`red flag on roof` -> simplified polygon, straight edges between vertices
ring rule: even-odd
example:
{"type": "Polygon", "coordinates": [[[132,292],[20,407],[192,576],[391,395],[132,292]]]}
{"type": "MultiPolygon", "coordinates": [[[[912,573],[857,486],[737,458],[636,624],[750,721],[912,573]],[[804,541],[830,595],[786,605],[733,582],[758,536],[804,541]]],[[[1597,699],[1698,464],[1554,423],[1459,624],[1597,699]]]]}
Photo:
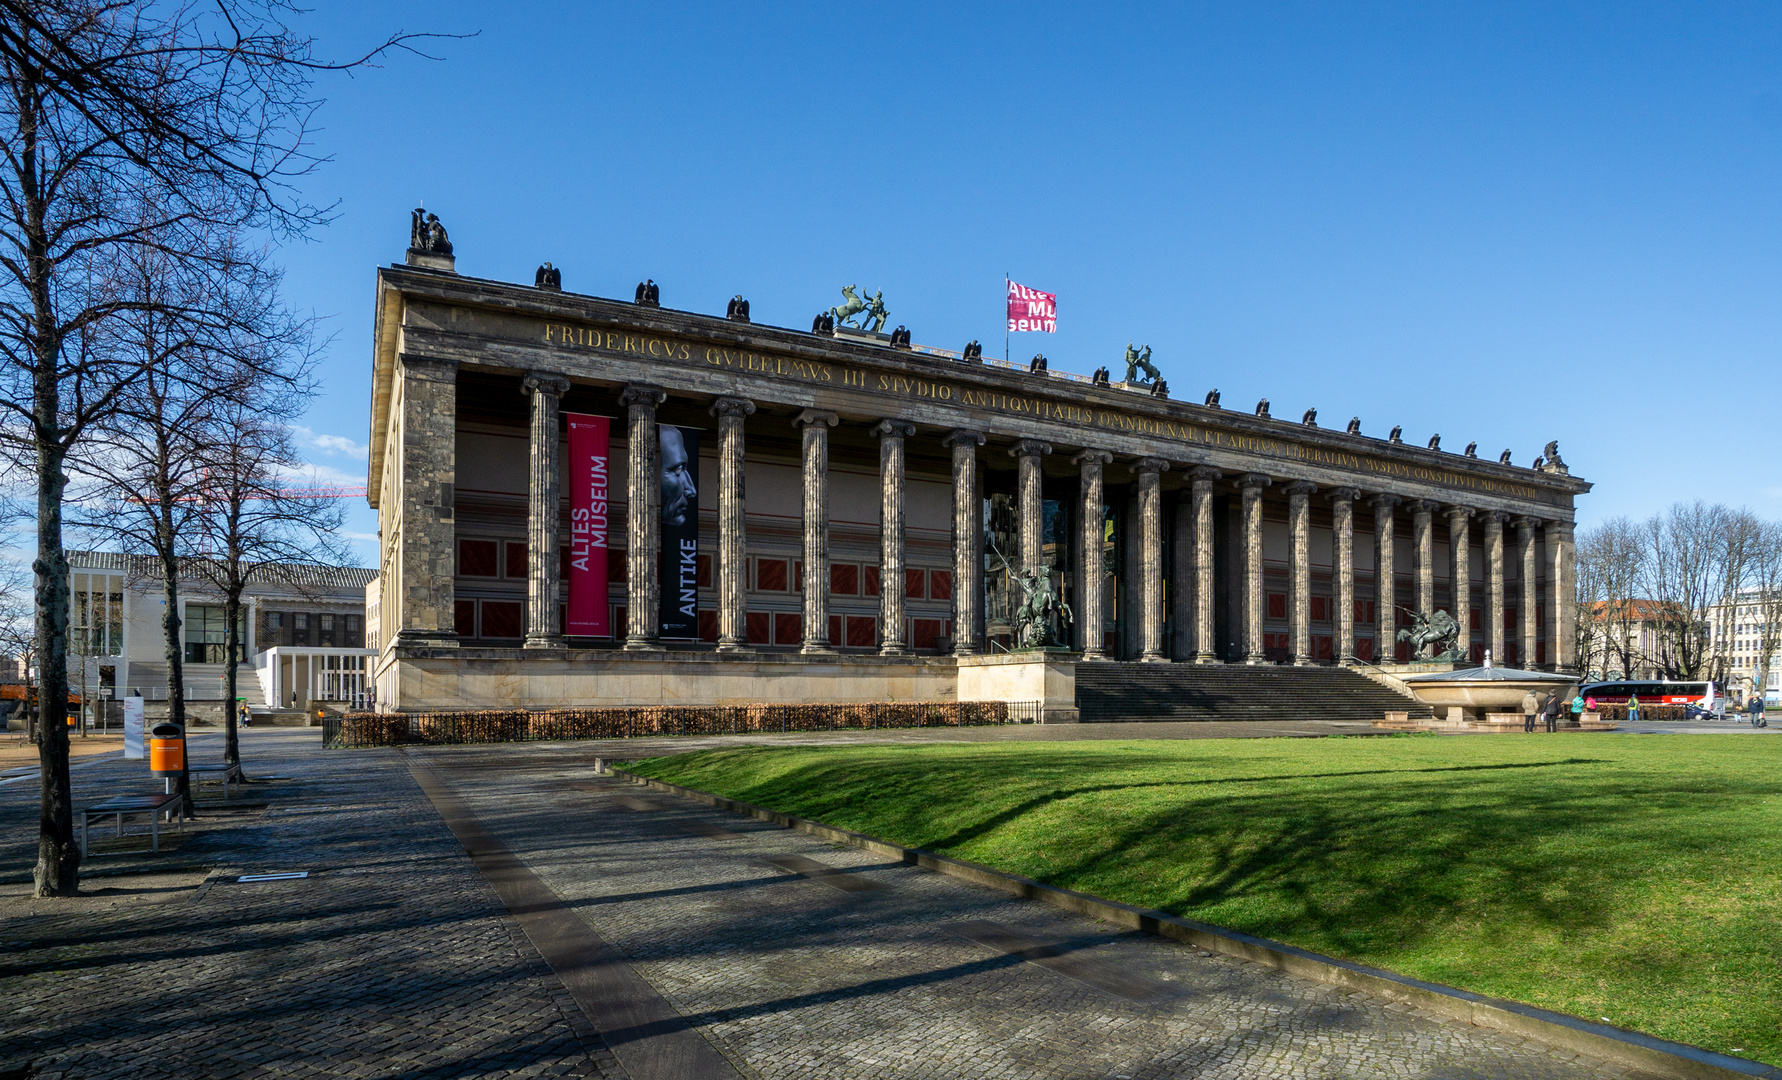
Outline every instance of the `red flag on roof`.
{"type": "Polygon", "coordinates": [[[1056,332],[1056,294],[1044,292],[1011,281],[1008,284],[1007,330],[1011,332],[1056,332]]]}

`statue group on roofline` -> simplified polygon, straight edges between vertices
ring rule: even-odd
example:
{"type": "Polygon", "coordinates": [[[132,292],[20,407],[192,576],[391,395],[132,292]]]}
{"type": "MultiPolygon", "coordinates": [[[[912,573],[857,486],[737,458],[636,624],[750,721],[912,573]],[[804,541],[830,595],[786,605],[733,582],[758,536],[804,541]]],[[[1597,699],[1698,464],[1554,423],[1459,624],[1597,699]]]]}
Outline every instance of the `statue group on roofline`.
{"type": "Polygon", "coordinates": [[[1151,384],[1159,379],[1160,373],[1157,367],[1151,363],[1151,348],[1148,344],[1141,350],[1135,349],[1130,341],[1126,348],[1124,359],[1126,364],[1124,382],[1128,383],[1151,384]],[[1138,375],[1142,370],[1143,376],[1138,375]]]}
{"type": "Polygon", "coordinates": [[[828,328],[820,331],[813,326],[813,332],[833,333],[836,325],[873,333],[882,333],[889,313],[882,299],[882,290],[876,291],[871,298],[864,298],[856,293],[857,285],[849,285],[842,289],[843,303],[818,316],[819,322],[828,328]],[[858,317],[861,321],[858,326],[853,320],[858,317]]]}
{"type": "Polygon", "coordinates": [[[453,255],[453,248],[446,231],[436,214],[429,213],[420,208],[415,208],[411,213],[411,239],[410,250],[421,253],[453,255]]]}

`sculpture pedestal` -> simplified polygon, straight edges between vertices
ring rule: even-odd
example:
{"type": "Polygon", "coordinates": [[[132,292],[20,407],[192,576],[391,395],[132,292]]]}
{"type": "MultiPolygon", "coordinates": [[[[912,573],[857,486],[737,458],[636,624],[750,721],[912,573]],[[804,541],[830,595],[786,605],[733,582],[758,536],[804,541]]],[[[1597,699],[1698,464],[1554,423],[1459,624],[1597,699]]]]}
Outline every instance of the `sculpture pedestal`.
{"type": "Polygon", "coordinates": [[[878,333],[846,326],[838,325],[833,332],[834,338],[838,340],[885,346],[889,347],[891,340],[890,334],[878,333]]]}
{"type": "Polygon", "coordinates": [[[1006,654],[965,656],[956,658],[958,677],[958,701],[1038,701],[1040,705],[1040,722],[1045,724],[1076,723],[1080,720],[1075,698],[1075,664],[1080,657],[1077,653],[1035,651],[1006,654]]]}

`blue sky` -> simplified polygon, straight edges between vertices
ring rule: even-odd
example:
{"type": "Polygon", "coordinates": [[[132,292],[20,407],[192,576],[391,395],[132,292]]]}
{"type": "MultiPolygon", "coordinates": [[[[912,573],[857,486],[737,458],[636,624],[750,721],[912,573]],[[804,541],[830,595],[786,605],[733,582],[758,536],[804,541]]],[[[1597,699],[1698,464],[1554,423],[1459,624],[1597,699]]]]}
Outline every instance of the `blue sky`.
{"type": "MultiPolygon", "coordinates": [[[[655,278],[666,306],[719,314],[737,291],[751,299],[755,321],[802,328],[852,282],[878,291],[917,342],[956,349],[973,337],[999,352],[1003,275],[1059,295],[1059,333],[1017,335],[1012,350],[1082,374],[1117,361],[1127,341],[1149,344],[1176,397],[1196,399],[1216,385],[1231,409],[1268,397],[1278,417],[1316,407],[1327,426],[1359,414],[1368,435],[1403,424],[1406,440],[1532,458],[1555,437],[1573,471],[1598,485],[1578,508],[1583,525],[1699,497],[1782,517],[1782,490],[1766,429],[1776,400],[1782,236],[1776,198],[1782,155],[1782,8],[1759,5],[1300,6],[934,5],[419,4],[326,4],[303,22],[337,56],[398,28],[478,35],[430,45],[442,60],[394,57],[380,69],[328,80],[315,146],[335,159],[304,183],[311,198],[340,202],[336,223],[284,252],[289,299],[326,316],[335,338],[303,436],[319,477],[364,482],[374,266],[402,259],[410,208],[423,200],[450,228],[461,273],[528,282],[542,260],[561,266],[566,290],[627,298],[638,279],[655,278]]],[[[374,516],[359,503],[350,519],[370,566],[374,516]]]]}

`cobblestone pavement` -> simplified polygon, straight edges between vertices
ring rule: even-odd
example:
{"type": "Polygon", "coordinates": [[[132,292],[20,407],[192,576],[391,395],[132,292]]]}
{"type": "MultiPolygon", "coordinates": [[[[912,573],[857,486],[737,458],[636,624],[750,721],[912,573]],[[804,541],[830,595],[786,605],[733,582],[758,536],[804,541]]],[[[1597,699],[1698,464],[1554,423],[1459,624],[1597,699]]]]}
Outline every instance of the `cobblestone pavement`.
{"type": "MultiPolygon", "coordinates": [[[[36,784],[0,786],[0,1077],[342,1077],[623,1076],[610,1053],[470,863],[394,752],[322,752],[314,729],[248,729],[243,754],[251,774],[291,777],[237,789],[234,811],[207,809],[167,851],[148,855],[146,838],[124,841],[141,854],[105,852],[118,842],[100,839],[83,869],[83,898],[53,901],[28,899],[36,838],[36,784]],[[237,874],[309,869],[308,880],[236,884],[237,874]]],[[[116,760],[73,773],[77,806],[119,791],[153,790],[143,762],[116,760]]],[[[194,760],[221,758],[220,736],[193,739],[194,760]]]]}
{"type": "MultiPolygon", "coordinates": [[[[35,785],[0,786],[0,1077],[285,1077],[624,1076],[625,1033],[609,1048],[503,907],[414,780],[412,764],[449,788],[464,807],[745,1077],[1282,1077],[1573,1078],[1630,1074],[1548,1048],[999,895],[864,853],[591,775],[595,744],[322,752],[314,729],[249,730],[243,748],[252,772],[290,777],[254,785],[153,856],[142,841],[97,841],[79,900],[28,899],[35,840],[35,785]],[[310,870],[306,880],[239,884],[240,873],[310,870]]],[[[76,771],[77,803],[149,785],[141,762],[111,761],[76,771]]],[[[195,739],[194,758],[218,756],[216,736],[195,739]]]]}
{"type": "Polygon", "coordinates": [[[586,748],[511,746],[436,749],[412,754],[445,780],[495,835],[720,1048],[760,1077],[1443,1077],[1573,1077],[1630,1075],[1627,1070],[1472,1026],[1433,1018],[1401,1006],[1014,899],[876,856],[589,774],[586,748]]]}

